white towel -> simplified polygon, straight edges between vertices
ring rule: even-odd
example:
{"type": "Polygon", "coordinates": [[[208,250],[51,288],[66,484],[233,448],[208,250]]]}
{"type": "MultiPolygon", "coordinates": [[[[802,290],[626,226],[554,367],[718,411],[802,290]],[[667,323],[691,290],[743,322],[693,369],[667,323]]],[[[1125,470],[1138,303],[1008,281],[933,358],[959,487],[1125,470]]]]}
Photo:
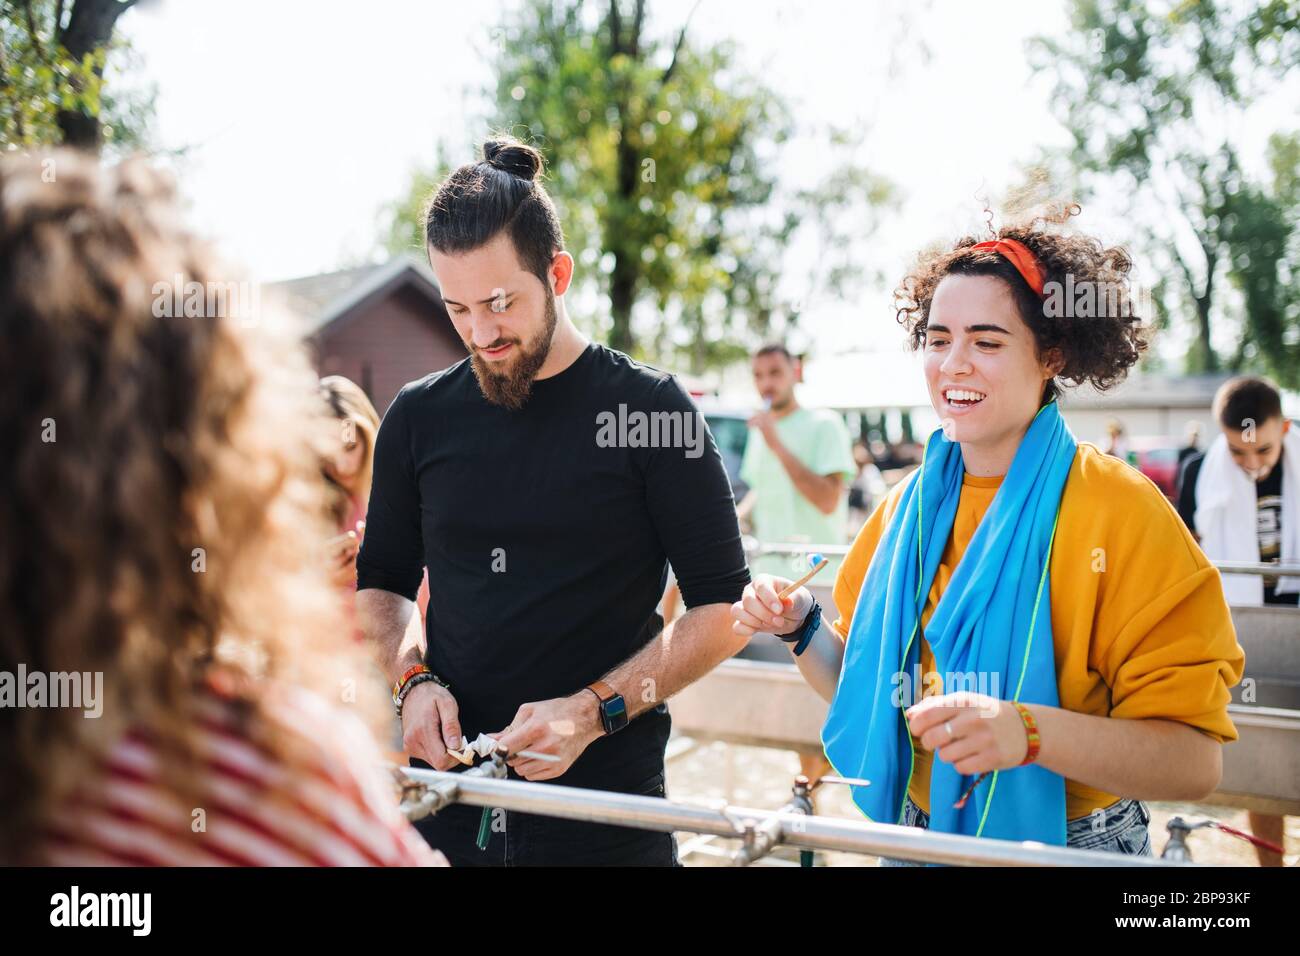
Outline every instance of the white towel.
{"type": "MultiPolygon", "coordinates": [[[[1197,479],[1195,524],[1204,552],[1212,561],[1259,562],[1256,484],[1232,459],[1225,437],[1221,433],[1211,444],[1202,462],[1197,479]]],[[[1300,430],[1291,427],[1284,435],[1282,443],[1283,487],[1282,492],[1280,561],[1284,564],[1300,562],[1300,430]]],[[[1258,575],[1224,574],[1222,578],[1225,597],[1230,605],[1263,605],[1263,578],[1258,575]]],[[[1300,578],[1284,577],[1279,580],[1276,591],[1282,593],[1300,592],[1300,578]]]]}
{"type": "Polygon", "coordinates": [[[477,753],[479,757],[487,757],[496,751],[498,744],[497,740],[481,732],[474,741],[470,742],[467,738],[463,737],[463,748],[473,749],[477,753]]]}

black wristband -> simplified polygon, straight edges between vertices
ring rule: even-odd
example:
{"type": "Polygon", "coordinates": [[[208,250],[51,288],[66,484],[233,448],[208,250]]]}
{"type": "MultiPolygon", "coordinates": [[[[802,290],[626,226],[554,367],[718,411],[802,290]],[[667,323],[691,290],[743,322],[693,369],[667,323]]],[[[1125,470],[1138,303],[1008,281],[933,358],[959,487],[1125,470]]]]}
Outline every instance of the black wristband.
{"type": "Polygon", "coordinates": [[[789,644],[797,644],[803,637],[810,623],[815,620],[820,616],[821,610],[820,604],[814,598],[813,603],[804,619],[798,627],[790,633],[785,635],[777,635],[780,640],[789,644]]]}
{"type": "Polygon", "coordinates": [[[805,651],[816,630],[822,626],[822,606],[813,597],[813,606],[809,607],[809,611],[796,631],[787,635],[776,635],[787,644],[793,644],[794,656],[798,657],[805,651]]]}

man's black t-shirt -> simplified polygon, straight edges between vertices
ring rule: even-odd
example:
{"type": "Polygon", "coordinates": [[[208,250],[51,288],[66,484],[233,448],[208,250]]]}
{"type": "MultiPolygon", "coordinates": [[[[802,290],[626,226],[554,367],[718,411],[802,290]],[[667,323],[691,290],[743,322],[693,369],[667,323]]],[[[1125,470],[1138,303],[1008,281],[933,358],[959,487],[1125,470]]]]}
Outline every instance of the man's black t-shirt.
{"type": "MultiPolygon", "coordinates": [[[[513,412],[484,399],[468,360],[405,386],[387,411],[376,442],[373,483],[358,570],[358,589],[377,588],[415,599],[424,565],[428,567],[430,594],[426,623],[427,665],[451,685],[466,736],[502,731],[522,704],[573,694],[634,654],[659,633],[664,623],[655,610],[672,563],[686,606],[735,602],[748,581],[731,488],[716,447],[687,392],[671,376],[593,343],[562,373],[536,382],[524,408],[513,412]],[[638,412],[669,429],[601,428],[612,420],[636,423],[638,412]]],[[[671,721],[662,702],[615,735],[597,739],[556,783],[623,789],[660,770],[671,721]]],[[[644,700],[662,700],[655,687],[644,687],[644,700]]]]}
{"type": "MultiPolygon", "coordinates": [[[[1256,484],[1257,518],[1257,534],[1261,563],[1277,563],[1280,559],[1284,456],[1280,458],[1266,478],[1256,484]]],[[[1190,530],[1197,534],[1194,522],[1196,509],[1195,487],[1204,458],[1203,453],[1189,457],[1180,474],[1178,493],[1178,511],[1190,530]]],[[[1300,602],[1300,594],[1293,593],[1277,594],[1275,589],[1279,579],[1275,576],[1264,576],[1264,604],[1295,605],[1300,602]]]]}

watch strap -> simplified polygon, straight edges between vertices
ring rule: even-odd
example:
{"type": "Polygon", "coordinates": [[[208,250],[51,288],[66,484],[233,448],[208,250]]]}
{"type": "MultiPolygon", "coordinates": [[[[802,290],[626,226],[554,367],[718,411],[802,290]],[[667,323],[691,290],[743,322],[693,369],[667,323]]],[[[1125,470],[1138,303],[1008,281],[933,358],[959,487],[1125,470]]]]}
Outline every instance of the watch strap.
{"type": "Polygon", "coordinates": [[[812,605],[800,626],[790,634],[778,636],[785,644],[792,645],[793,656],[800,656],[805,651],[814,635],[821,625],[822,609],[820,603],[814,599],[812,605]]]}
{"type": "Polygon", "coordinates": [[[776,635],[782,642],[790,644],[797,644],[802,638],[809,625],[821,611],[819,602],[815,598],[806,615],[797,628],[786,634],[776,635]]]}

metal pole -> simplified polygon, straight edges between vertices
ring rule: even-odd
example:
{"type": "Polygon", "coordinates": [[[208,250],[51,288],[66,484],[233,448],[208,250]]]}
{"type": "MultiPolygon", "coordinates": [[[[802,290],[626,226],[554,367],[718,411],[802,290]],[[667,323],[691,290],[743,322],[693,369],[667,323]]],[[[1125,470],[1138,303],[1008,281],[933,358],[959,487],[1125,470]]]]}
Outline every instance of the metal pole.
{"type": "Polygon", "coordinates": [[[1300,565],[1290,564],[1278,564],[1243,562],[1211,561],[1212,565],[1222,573],[1290,576],[1300,576],[1300,565]]]}
{"type": "MultiPolygon", "coordinates": [[[[750,536],[744,536],[742,543],[747,555],[802,555],[818,553],[830,556],[846,556],[849,550],[848,545],[785,543],[764,543],[750,536]]],[[[1210,561],[1212,565],[1222,573],[1289,576],[1300,576],[1300,565],[1218,561],[1210,561]]]]}
{"type": "Polygon", "coordinates": [[[779,543],[764,543],[750,536],[744,536],[742,540],[742,545],[747,554],[776,554],[799,555],[818,553],[828,556],[846,556],[849,551],[849,546],[842,544],[801,544],[779,543]]]}
{"type": "Polygon", "coordinates": [[[436,782],[419,781],[406,771],[416,769],[389,764],[389,769],[398,772],[403,783],[403,790],[399,807],[408,820],[415,821],[436,813],[457,800],[461,780],[466,777],[488,777],[498,779],[507,779],[506,763],[497,754],[491,759],[477,766],[457,774],[444,774],[448,779],[436,782]]]}
{"type": "MultiPolygon", "coordinates": [[[[731,857],[732,864],[738,866],[748,866],[768,855],[783,842],[780,818],[786,814],[808,816],[814,815],[809,778],[801,774],[795,780],[790,800],[764,822],[746,825],[742,845],[731,857]]],[[[813,862],[811,850],[802,850],[800,856],[800,866],[811,867],[813,862]]]]}
{"type": "Polygon", "coordinates": [[[1057,866],[1169,866],[1169,862],[1149,858],[930,832],[916,828],[726,806],[720,809],[692,806],[665,799],[515,780],[488,778],[405,767],[398,769],[409,778],[424,785],[451,789],[451,799],[471,805],[664,832],[685,831],[741,839],[764,824],[779,834],[779,842],[800,848],[837,850],[952,865],[1057,866]]]}

